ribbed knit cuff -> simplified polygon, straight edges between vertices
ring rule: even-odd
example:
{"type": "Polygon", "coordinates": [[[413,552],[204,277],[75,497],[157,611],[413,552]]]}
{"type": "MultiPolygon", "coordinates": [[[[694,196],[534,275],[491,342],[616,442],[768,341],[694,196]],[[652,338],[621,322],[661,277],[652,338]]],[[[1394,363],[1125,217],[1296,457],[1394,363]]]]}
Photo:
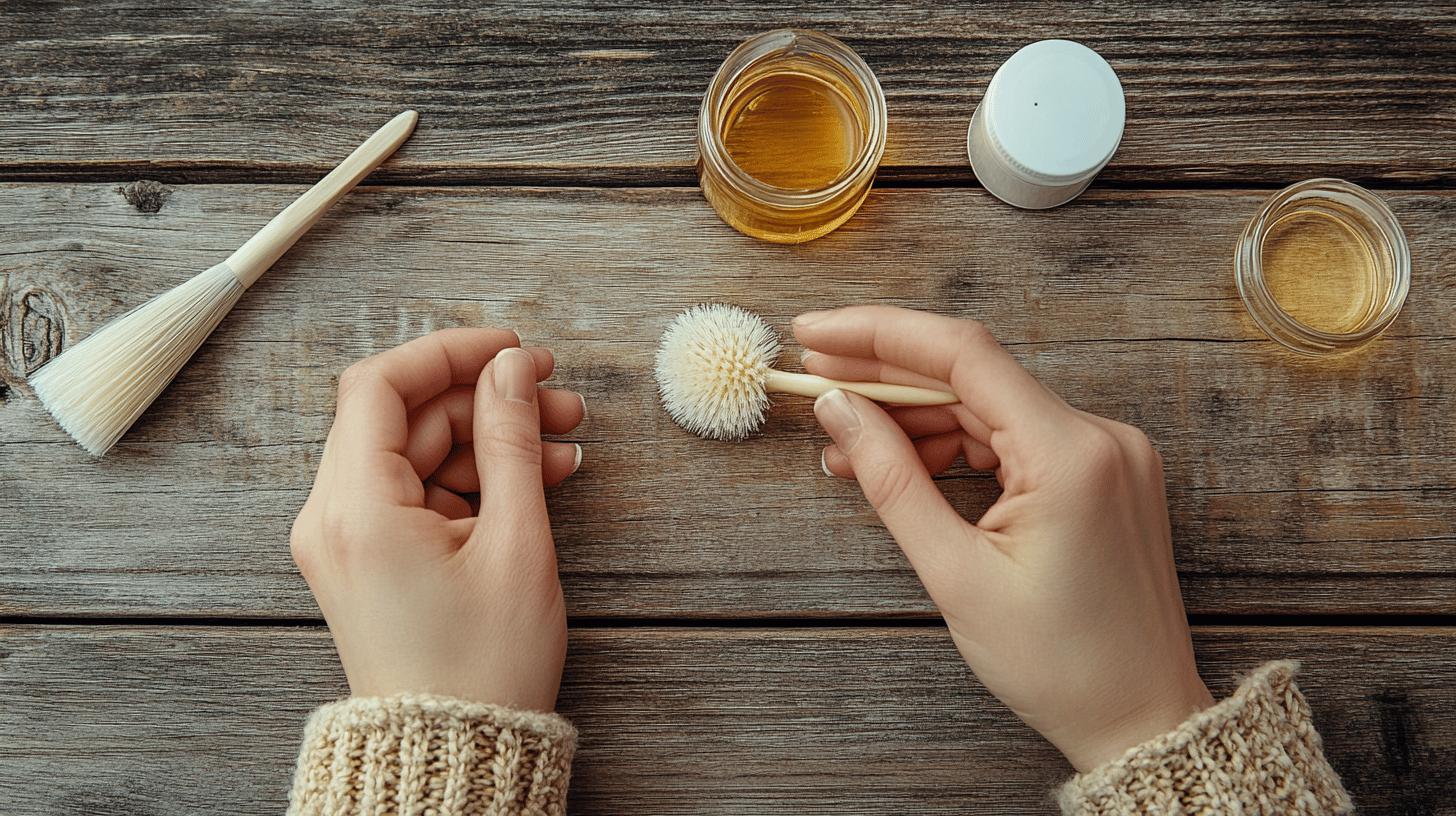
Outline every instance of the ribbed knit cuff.
{"type": "Polygon", "coordinates": [[[564,814],[571,762],[576,742],[576,730],[559,715],[524,711],[436,696],[415,695],[379,698],[349,698],[318,708],[307,721],[288,811],[298,816],[381,816],[385,814],[434,814],[452,816],[467,814],[564,814]]]}
{"type": "Polygon", "coordinates": [[[1144,813],[1189,814],[1306,814],[1310,816],[1353,813],[1353,805],[1335,772],[1325,759],[1308,704],[1293,680],[1299,665],[1291,660],[1267,663],[1248,677],[1231,697],[1185,721],[1178,729],[1129,750],[1123,757],[1072,779],[1058,791],[1062,812],[1068,816],[1144,813]]]}

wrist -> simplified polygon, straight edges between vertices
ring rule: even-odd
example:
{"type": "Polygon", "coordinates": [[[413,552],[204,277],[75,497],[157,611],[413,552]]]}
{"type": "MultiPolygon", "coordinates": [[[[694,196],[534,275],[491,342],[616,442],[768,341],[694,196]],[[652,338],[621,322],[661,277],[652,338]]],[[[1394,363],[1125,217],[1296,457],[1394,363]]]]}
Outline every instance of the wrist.
{"type": "Polygon", "coordinates": [[[1190,717],[1213,706],[1215,701],[1202,680],[1196,675],[1162,694],[1138,701],[1126,711],[1077,737],[1057,746],[1079,773],[1085,773],[1121,757],[1129,750],[1161,735],[1175,730],[1190,717]]]}

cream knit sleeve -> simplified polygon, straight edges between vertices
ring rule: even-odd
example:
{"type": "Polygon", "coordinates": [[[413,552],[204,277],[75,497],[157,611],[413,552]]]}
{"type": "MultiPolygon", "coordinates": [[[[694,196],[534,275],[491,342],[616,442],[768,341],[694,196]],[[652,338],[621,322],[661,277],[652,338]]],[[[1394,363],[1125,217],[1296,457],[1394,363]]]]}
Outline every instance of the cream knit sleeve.
{"type": "Polygon", "coordinates": [[[1077,816],[1108,814],[1241,814],[1249,816],[1349,814],[1354,808],[1336,773],[1327,762],[1306,701],[1293,680],[1299,664],[1289,661],[1267,663],[1247,678],[1230,698],[1190,718],[1174,731],[1133,748],[1117,760],[1074,778],[1060,789],[1059,799],[1064,815],[1077,816]]]}
{"type": "Polygon", "coordinates": [[[576,730],[559,715],[521,711],[445,697],[423,695],[380,698],[348,698],[317,709],[307,721],[288,811],[295,816],[381,816],[385,814],[433,814],[441,816],[528,814],[545,816],[565,813],[570,766],[576,742],[576,730]]]}

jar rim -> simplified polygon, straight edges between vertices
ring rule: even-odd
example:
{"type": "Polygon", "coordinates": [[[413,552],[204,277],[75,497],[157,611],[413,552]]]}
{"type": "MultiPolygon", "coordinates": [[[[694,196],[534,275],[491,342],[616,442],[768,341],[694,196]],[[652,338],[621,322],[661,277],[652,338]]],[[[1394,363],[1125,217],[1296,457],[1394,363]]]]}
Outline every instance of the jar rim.
{"type": "Polygon", "coordinates": [[[747,194],[771,206],[788,209],[813,207],[836,198],[876,171],[884,152],[888,114],[883,91],[873,71],[851,47],[831,36],[815,30],[784,28],[761,33],[742,42],[734,49],[715,72],[699,110],[698,139],[701,160],[712,164],[715,171],[747,194]],[[855,160],[827,186],[811,189],[785,188],[763,182],[740,167],[728,153],[717,127],[718,119],[736,79],[753,67],[767,61],[800,51],[828,58],[845,73],[865,109],[866,125],[855,160]]]}
{"type": "Polygon", "coordinates": [[[1365,345],[1386,330],[1401,312],[1409,290],[1411,274],[1408,242],[1394,213],[1382,199],[1359,185],[1336,178],[1315,178],[1295,183],[1277,192],[1266,201],[1244,229],[1235,249],[1235,280],[1241,297],[1250,316],[1268,336],[1292,350],[1309,355],[1339,354],[1365,345]],[[1351,224],[1343,218],[1345,225],[1380,237],[1378,249],[1390,263],[1390,280],[1384,291],[1380,310],[1351,332],[1329,332],[1311,326],[1297,319],[1278,303],[1269,289],[1262,270],[1264,244],[1273,226],[1296,205],[1311,201],[1326,201],[1336,203],[1352,211],[1363,223],[1351,224]]]}

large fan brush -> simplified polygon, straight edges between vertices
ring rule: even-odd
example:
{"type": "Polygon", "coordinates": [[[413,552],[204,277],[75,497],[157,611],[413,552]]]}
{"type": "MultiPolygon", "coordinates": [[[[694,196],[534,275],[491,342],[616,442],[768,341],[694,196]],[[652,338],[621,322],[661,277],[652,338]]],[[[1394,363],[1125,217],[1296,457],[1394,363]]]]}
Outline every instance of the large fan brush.
{"type": "Polygon", "coordinates": [[[413,111],[405,111],[381,128],[315,185],[288,206],[227,259],[109,323],[46,364],[29,379],[38,397],[58,422],[84,449],[96,456],[104,456],[160,394],[251,285],[334,204],[397,149],[412,134],[418,115],[413,111]]]}

